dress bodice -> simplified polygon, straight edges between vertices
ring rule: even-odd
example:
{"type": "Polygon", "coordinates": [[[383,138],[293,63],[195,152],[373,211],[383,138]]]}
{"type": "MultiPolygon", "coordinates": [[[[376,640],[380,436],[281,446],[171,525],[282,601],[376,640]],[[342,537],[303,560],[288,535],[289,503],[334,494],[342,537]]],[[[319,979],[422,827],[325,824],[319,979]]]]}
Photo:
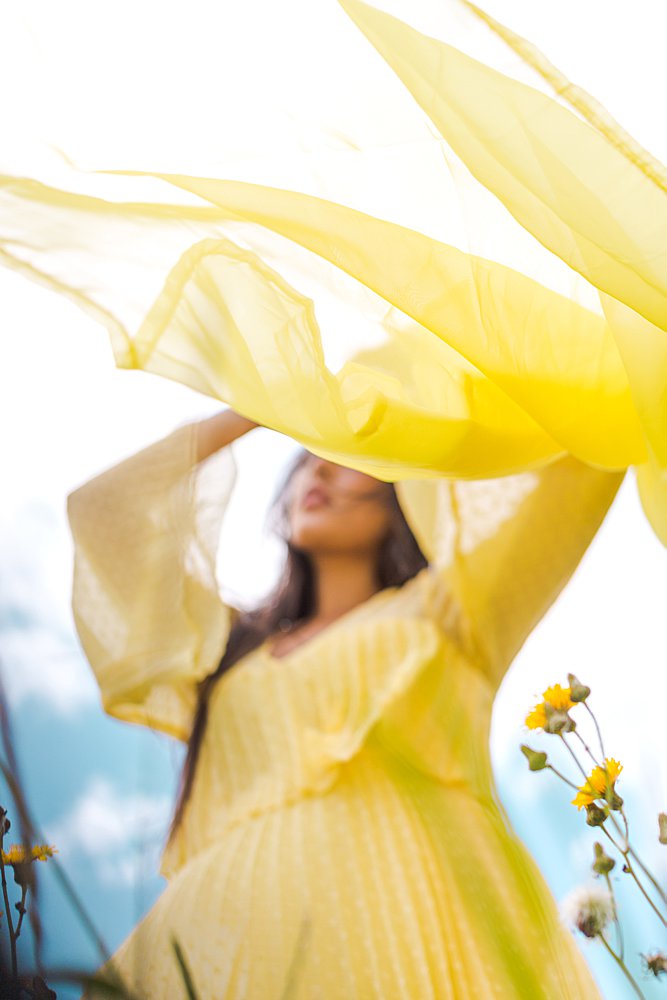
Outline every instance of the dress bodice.
{"type": "Polygon", "coordinates": [[[370,781],[375,769],[398,761],[444,784],[457,785],[480,797],[490,793],[491,777],[487,747],[493,691],[483,672],[429,614],[425,598],[430,582],[428,568],[402,587],[382,590],[283,657],[273,657],[266,642],[240,659],[218,680],[210,699],[207,726],[197,765],[196,778],[179,832],[165,854],[164,870],[170,872],[233,826],[265,811],[282,807],[307,795],[325,794],[334,787],[342,769],[359,755],[365,755],[370,781]]]}

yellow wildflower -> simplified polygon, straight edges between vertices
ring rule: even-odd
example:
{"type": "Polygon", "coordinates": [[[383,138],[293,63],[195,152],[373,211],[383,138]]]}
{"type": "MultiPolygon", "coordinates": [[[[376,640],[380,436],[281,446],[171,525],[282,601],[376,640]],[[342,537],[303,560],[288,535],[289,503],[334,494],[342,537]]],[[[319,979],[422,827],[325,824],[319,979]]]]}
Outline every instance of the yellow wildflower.
{"type": "Polygon", "coordinates": [[[55,847],[48,845],[35,845],[28,854],[23,844],[12,844],[8,851],[2,851],[2,860],[5,865],[10,865],[25,864],[34,860],[43,861],[57,853],[55,847]]]}
{"type": "Polygon", "coordinates": [[[4,864],[8,865],[21,864],[25,863],[33,858],[27,856],[24,846],[19,844],[12,844],[7,852],[2,851],[2,859],[4,864]]]}
{"type": "Polygon", "coordinates": [[[555,711],[566,712],[575,705],[570,696],[572,689],[562,687],[558,683],[547,688],[543,693],[543,702],[536,705],[526,717],[525,724],[530,729],[545,729],[547,724],[546,704],[550,705],[555,711]]]}
{"type": "Polygon", "coordinates": [[[53,857],[54,853],[58,853],[56,848],[51,845],[37,845],[32,848],[32,860],[44,861],[48,858],[53,857]]]}
{"type": "Polygon", "coordinates": [[[614,791],[614,785],[623,768],[619,762],[613,759],[605,759],[602,766],[596,766],[588,777],[585,784],[580,787],[575,798],[572,802],[579,810],[583,807],[591,804],[597,799],[605,799],[608,793],[614,791]]]}
{"type": "Polygon", "coordinates": [[[599,797],[603,797],[609,784],[612,788],[619,775],[623,768],[621,764],[614,759],[605,759],[602,767],[596,765],[588,779],[589,785],[599,793],[599,797]]]}
{"type": "Polygon", "coordinates": [[[552,705],[553,708],[560,711],[567,711],[573,707],[575,703],[571,700],[571,687],[563,688],[558,683],[548,688],[543,692],[544,701],[552,705]]]}
{"type": "Polygon", "coordinates": [[[546,724],[546,711],[543,703],[540,703],[533,708],[526,718],[525,723],[529,729],[535,729],[544,728],[546,724]]]}
{"type": "Polygon", "coordinates": [[[572,804],[577,806],[578,810],[593,803],[598,796],[591,790],[586,790],[586,785],[581,787],[572,801],[572,804]]]}

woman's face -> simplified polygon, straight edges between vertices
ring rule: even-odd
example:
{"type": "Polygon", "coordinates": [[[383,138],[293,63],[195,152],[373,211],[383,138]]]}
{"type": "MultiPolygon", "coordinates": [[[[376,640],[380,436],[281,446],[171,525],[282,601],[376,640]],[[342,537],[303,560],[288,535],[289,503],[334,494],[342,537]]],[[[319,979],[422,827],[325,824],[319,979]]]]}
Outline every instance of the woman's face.
{"type": "Polygon", "coordinates": [[[358,471],[334,463],[309,453],[290,481],[289,508],[290,541],[300,549],[310,552],[349,552],[374,554],[388,531],[392,515],[387,501],[391,492],[391,485],[358,471]]]}

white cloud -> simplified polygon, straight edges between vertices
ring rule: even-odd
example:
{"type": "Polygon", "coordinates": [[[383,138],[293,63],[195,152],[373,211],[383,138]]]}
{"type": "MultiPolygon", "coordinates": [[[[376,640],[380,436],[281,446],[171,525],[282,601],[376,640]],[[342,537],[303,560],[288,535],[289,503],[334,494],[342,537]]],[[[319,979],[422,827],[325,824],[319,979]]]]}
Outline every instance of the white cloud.
{"type": "Polygon", "coordinates": [[[98,702],[97,688],[89,668],[78,647],[72,626],[67,582],[69,574],[65,528],[55,509],[46,502],[21,505],[4,524],[0,523],[0,549],[3,571],[0,581],[0,634],[2,642],[0,674],[11,707],[15,708],[28,698],[44,700],[60,714],[67,715],[98,702]]]}
{"type": "Polygon", "coordinates": [[[130,884],[157,870],[159,856],[163,843],[172,805],[170,797],[121,793],[104,777],[98,776],[93,779],[68,813],[48,828],[49,840],[57,846],[61,858],[66,862],[81,853],[94,861],[100,878],[104,882],[130,884]]]}
{"type": "Polygon", "coordinates": [[[39,625],[33,628],[4,630],[2,634],[3,660],[0,674],[10,707],[15,709],[26,700],[36,699],[45,701],[58,713],[66,716],[98,703],[98,689],[89,669],[76,649],[66,643],[66,638],[39,625]]]}

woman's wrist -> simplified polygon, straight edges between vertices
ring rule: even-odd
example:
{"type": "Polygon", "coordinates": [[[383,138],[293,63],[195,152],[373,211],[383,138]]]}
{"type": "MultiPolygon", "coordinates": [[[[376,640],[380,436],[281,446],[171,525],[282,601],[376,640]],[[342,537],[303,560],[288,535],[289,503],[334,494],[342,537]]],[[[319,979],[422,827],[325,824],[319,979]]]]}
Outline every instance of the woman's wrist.
{"type": "Polygon", "coordinates": [[[219,413],[196,423],[197,439],[197,462],[201,461],[251,430],[261,425],[229,408],[219,413]]]}

